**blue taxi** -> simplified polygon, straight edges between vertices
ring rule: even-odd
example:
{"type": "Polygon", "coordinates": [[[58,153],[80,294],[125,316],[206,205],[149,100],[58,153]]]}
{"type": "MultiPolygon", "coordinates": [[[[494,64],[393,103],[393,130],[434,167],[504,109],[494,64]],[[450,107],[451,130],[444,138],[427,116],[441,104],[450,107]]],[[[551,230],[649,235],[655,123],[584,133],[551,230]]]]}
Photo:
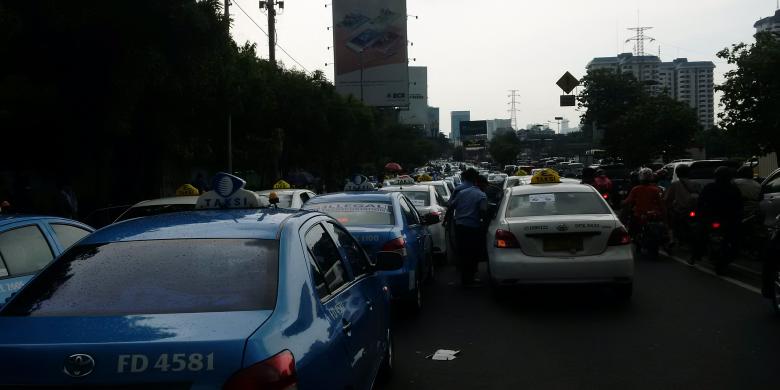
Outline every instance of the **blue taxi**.
{"type": "Polygon", "coordinates": [[[42,216],[0,215],[0,307],[14,293],[27,283],[38,271],[47,265],[66,249],[95,230],[89,226],[73,220],[56,217],[42,216]]]}
{"type": "Polygon", "coordinates": [[[372,256],[383,251],[399,253],[405,258],[402,269],[382,273],[388,282],[393,298],[406,300],[414,310],[421,310],[423,302],[423,282],[434,277],[433,248],[432,236],[427,227],[440,221],[435,215],[420,216],[410,201],[401,192],[382,192],[374,190],[367,178],[356,177],[349,182],[345,192],[318,196],[310,200],[304,205],[305,209],[321,211],[338,219],[372,256]]]}
{"type": "Polygon", "coordinates": [[[392,369],[393,343],[389,315],[390,295],[377,272],[400,268],[403,260],[399,254],[382,252],[372,261],[353,237],[336,220],[322,213],[269,207],[255,193],[243,189],[243,180],[221,173],[215,179],[215,191],[200,195],[195,210],[131,219],[104,228],[70,248],[30,282],[0,310],[0,386],[148,389],[250,389],[370,389],[379,374],[392,369]]]}

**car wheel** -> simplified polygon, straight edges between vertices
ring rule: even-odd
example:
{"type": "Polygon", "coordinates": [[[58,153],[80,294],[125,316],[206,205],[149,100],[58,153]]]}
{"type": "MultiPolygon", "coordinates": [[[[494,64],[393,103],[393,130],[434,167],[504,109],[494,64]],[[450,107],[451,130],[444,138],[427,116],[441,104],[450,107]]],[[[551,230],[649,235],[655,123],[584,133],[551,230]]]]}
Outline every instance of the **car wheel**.
{"type": "Polygon", "coordinates": [[[774,272],[774,277],[772,283],[772,287],[771,296],[773,308],[776,313],[780,315],[780,270],[774,272]]]}
{"type": "Polygon", "coordinates": [[[379,381],[385,383],[392,377],[394,364],[394,340],[392,331],[389,327],[386,332],[386,336],[387,348],[379,372],[378,377],[379,381]]]}
{"type": "Polygon", "coordinates": [[[616,295],[619,300],[623,301],[627,301],[631,299],[633,292],[633,283],[625,283],[623,284],[618,284],[614,286],[614,290],[616,295]]]}

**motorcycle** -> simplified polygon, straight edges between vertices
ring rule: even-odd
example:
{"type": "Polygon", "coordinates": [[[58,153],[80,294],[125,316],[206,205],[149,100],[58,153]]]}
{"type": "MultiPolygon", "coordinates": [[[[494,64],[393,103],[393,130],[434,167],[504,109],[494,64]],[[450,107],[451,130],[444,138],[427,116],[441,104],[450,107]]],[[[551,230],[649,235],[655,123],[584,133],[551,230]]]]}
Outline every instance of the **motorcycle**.
{"type": "Polygon", "coordinates": [[[763,286],[762,290],[763,296],[769,299],[775,312],[780,315],[780,216],[779,214],[773,226],[769,227],[769,236],[765,248],[763,263],[763,286]]]}
{"type": "Polygon", "coordinates": [[[717,275],[724,275],[729,265],[736,256],[736,248],[732,238],[728,236],[727,226],[724,226],[719,220],[714,220],[705,226],[707,237],[707,241],[708,257],[713,266],[714,270],[717,275]]]}
{"type": "Polygon", "coordinates": [[[654,212],[641,215],[637,223],[636,236],[634,240],[639,252],[644,252],[652,260],[656,260],[659,255],[659,249],[667,243],[668,239],[668,233],[667,228],[661,216],[654,212]]]}

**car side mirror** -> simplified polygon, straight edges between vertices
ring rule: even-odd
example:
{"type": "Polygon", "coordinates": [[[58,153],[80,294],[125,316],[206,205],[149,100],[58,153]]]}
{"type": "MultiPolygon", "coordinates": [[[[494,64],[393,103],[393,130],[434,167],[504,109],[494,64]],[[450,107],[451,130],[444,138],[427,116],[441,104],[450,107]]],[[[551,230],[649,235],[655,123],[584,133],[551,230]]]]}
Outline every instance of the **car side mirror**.
{"type": "Polygon", "coordinates": [[[422,223],[427,226],[436,224],[442,221],[440,215],[430,213],[432,214],[427,214],[423,216],[422,217],[422,223]]]}
{"type": "Polygon", "coordinates": [[[404,256],[397,252],[383,251],[377,252],[376,261],[374,266],[374,270],[379,271],[393,271],[398,270],[402,268],[404,263],[404,256]]]}

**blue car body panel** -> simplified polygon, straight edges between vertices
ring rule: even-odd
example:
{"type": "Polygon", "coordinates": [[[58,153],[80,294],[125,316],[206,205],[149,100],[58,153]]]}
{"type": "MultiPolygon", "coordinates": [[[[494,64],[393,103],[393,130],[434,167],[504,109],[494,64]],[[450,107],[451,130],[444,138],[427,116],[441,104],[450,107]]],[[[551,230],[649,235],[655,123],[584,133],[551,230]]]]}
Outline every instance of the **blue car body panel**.
{"type": "MultiPolygon", "coordinates": [[[[58,239],[50,224],[62,224],[75,226],[91,232],[95,231],[91,227],[80,222],[64,218],[44,216],[26,216],[4,215],[0,217],[0,234],[14,229],[33,225],[37,226],[45,238],[51,250],[53,257],[59,256],[65,249],[58,239]]],[[[20,289],[36,275],[34,273],[16,276],[9,276],[0,278],[0,306],[4,305],[5,300],[20,289]]]]}
{"type": "MultiPolygon", "coordinates": [[[[179,384],[184,388],[199,389],[219,388],[236,372],[287,350],[294,356],[299,389],[351,388],[368,389],[374,381],[388,345],[384,336],[389,330],[389,294],[383,289],[384,279],[373,273],[350,279],[347,284],[325,299],[320,299],[313,285],[309,264],[313,258],[301,237],[315,224],[331,224],[343,229],[335,220],[321,213],[296,210],[256,209],[194,211],[133,219],[103,228],[83,240],[79,245],[94,245],[122,241],[192,238],[233,238],[278,240],[278,282],[275,306],[270,310],[210,313],[184,313],[95,317],[29,317],[9,316],[0,309],[0,385],[137,385],[141,387],[157,384],[172,388],[179,384]],[[96,361],[94,373],[81,378],[73,378],[63,373],[63,362],[68,356],[79,353],[88,354],[96,361]],[[176,371],[154,368],[163,355],[172,360],[174,355],[185,360],[197,355],[204,363],[209,355],[214,368],[209,370],[206,363],[176,371]],[[348,333],[342,328],[346,320],[352,327],[348,333]]],[[[353,272],[347,261],[345,267],[353,277],[353,272]]],[[[13,307],[13,299],[5,310],[13,307]]]]}
{"type": "MultiPolygon", "coordinates": [[[[401,192],[390,192],[368,191],[366,192],[345,192],[318,196],[310,200],[304,207],[311,205],[344,202],[388,203],[392,204],[395,225],[351,225],[346,227],[349,231],[361,244],[374,259],[377,252],[381,251],[385,243],[398,238],[403,238],[406,243],[406,255],[403,268],[395,271],[385,271],[381,272],[391,290],[393,298],[407,297],[415,292],[415,278],[426,279],[432,259],[431,255],[433,246],[431,235],[427,228],[421,224],[410,224],[404,216],[401,210],[400,203],[405,198],[401,192]]],[[[413,213],[417,211],[412,207],[413,213]]]]}

